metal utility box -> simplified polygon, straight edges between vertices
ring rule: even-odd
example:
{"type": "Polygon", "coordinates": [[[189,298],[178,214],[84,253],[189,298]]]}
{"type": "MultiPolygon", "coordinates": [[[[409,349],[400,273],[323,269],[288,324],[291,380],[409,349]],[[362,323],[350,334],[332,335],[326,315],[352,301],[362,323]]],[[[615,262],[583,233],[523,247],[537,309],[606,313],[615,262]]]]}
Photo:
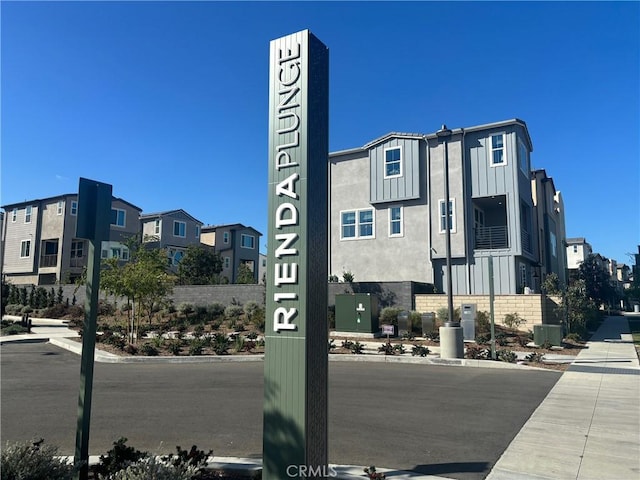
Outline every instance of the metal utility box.
{"type": "Polygon", "coordinates": [[[477,312],[477,304],[461,304],[461,326],[463,329],[463,341],[475,341],[475,327],[477,312]]]}
{"type": "Polygon", "coordinates": [[[398,335],[401,336],[411,333],[412,329],[411,321],[409,312],[404,310],[399,313],[397,318],[398,322],[398,335]]]}
{"type": "Polygon", "coordinates": [[[435,322],[436,314],[433,312],[426,312],[421,314],[422,324],[422,337],[433,332],[435,328],[435,322]]]}
{"type": "Polygon", "coordinates": [[[355,293],[357,294],[340,294],[335,296],[335,309],[336,331],[345,332],[378,333],[379,329],[378,315],[379,303],[378,299],[375,295],[355,293]]]}
{"type": "Polygon", "coordinates": [[[563,337],[562,332],[562,325],[552,325],[542,324],[540,325],[534,325],[534,343],[539,346],[544,344],[548,341],[552,346],[561,346],[563,337]]]}

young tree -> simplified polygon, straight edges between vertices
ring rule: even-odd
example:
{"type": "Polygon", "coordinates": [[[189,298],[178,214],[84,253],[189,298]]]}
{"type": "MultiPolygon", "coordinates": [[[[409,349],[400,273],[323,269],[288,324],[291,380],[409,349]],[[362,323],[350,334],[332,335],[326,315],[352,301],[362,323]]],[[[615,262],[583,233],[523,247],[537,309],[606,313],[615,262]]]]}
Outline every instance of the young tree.
{"type": "Polygon", "coordinates": [[[237,276],[236,281],[237,284],[255,284],[256,282],[254,275],[250,268],[247,264],[241,263],[238,268],[237,276]]]}
{"type": "Polygon", "coordinates": [[[584,292],[587,297],[595,303],[598,307],[603,304],[609,304],[614,296],[615,292],[610,282],[610,277],[607,271],[598,263],[595,255],[589,254],[579,266],[578,278],[584,282],[584,292]]]}
{"type": "Polygon", "coordinates": [[[215,284],[219,283],[219,275],[222,270],[223,265],[221,256],[210,249],[205,247],[192,245],[187,248],[183,257],[178,266],[178,273],[181,284],[190,285],[202,285],[215,284]]]}

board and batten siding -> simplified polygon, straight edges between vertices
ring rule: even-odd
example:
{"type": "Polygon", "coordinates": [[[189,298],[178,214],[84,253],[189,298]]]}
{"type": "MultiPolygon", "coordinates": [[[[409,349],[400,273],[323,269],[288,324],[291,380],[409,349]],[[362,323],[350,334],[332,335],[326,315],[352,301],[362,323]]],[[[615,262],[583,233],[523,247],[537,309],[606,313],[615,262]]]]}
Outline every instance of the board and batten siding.
{"type": "Polygon", "coordinates": [[[32,214],[30,223],[25,223],[25,206],[18,208],[16,222],[12,222],[12,208],[5,213],[6,231],[7,236],[4,247],[5,248],[4,257],[3,273],[28,273],[35,272],[36,258],[38,250],[36,247],[38,241],[37,234],[39,207],[37,203],[32,203],[32,214]],[[24,258],[20,258],[21,250],[21,245],[23,240],[31,240],[29,257],[24,258]]]}
{"type": "Polygon", "coordinates": [[[370,164],[370,200],[372,204],[384,202],[417,199],[421,197],[421,139],[395,138],[379,144],[371,148],[369,152],[370,164]],[[385,178],[385,150],[395,147],[401,147],[401,176],[385,178]]]}

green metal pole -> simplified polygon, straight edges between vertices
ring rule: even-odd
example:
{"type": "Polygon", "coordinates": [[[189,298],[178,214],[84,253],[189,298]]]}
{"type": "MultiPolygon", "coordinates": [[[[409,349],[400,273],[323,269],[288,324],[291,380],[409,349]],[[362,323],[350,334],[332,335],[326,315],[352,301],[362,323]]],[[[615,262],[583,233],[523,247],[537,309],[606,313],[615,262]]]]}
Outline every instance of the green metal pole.
{"type": "Polygon", "coordinates": [[[494,282],[493,261],[493,257],[489,255],[488,260],[489,286],[490,306],[490,314],[491,336],[491,356],[492,360],[496,360],[495,335],[495,327],[494,304],[494,282]]]}
{"type": "Polygon", "coordinates": [[[96,248],[96,243],[102,243],[91,240],[89,244],[85,306],[85,319],[83,333],[83,342],[81,362],[80,387],[79,393],[75,453],[74,463],[80,467],[76,472],[76,480],[87,480],[88,476],[89,441],[93,377],[97,318],[101,251],[101,244],[96,248]]]}

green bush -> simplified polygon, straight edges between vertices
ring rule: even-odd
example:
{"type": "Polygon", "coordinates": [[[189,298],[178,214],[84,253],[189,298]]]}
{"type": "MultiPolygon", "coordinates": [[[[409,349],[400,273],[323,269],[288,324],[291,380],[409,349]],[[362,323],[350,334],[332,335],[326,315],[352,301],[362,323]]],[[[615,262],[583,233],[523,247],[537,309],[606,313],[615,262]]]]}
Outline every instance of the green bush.
{"type": "Polygon", "coordinates": [[[398,314],[403,310],[396,307],[384,307],[380,312],[379,319],[381,324],[388,324],[397,325],[397,320],[398,314]]]}
{"type": "Polygon", "coordinates": [[[469,359],[481,359],[485,360],[490,358],[490,352],[489,350],[478,345],[470,344],[466,349],[465,353],[465,357],[469,359]]]}
{"type": "MultiPolygon", "coordinates": [[[[105,477],[111,479],[113,475],[117,473],[145,457],[148,454],[126,445],[127,437],[122,437],[113,443],[112,449],[108,451],[106,455],[99,456],[99,462],[95,467],[95,471],[99,478],[105,477]]],[[[129,477],[118,477],[123,479],[129,477]]]]}
{"type": "Polygon", "coordinates": [[[420,313],[416,311],[410,311],[409,314],[409,318],[412,332],[413,332],[417,333],[422,331],[422,317],[420,313]]]}
{"type": "Polygon", "coordinates": [[[202,340],[198,339],[193,339],[190,344],[189,347],[189,355],[193,356],[197,356],[202,355],[204,347],[204,344],[202,340]]]}
{"type": "Polygon", "coordinates": [[[216,355],[224,355],[228,354],[228,351],[231,345],[231,341],[229,339],[225,334],[221,333],[216,333],[212,339],[212,347],[216,355]]]}
{"type": "Polygon", "coordinates": [[[412,356],[416,356],[425,357],[430,353],[430,351],[427,346],[417,345],[417,344],[412,346],[412,356]]]}
{"type": "Polygon", "coordinates": [[[70,480],[74,472],[73,466],[57,457],[58,453],[56,446],[46,445],[41,438],[37,441],[25,442],[7,442],[3,448],[0,457],[1,480],[70,480]]]}
{"type": "Polygon", "coordinates": [[[490,321],[490,316],[489,312],[483,311],[478,311],[476,315],[476,333],[483,334],[489,333],[491,328],[490,321]]]}
{"type": "Polygon", "coordinates": [[[7,304],[5,308],[5,310],[6,314],[11,315],[19,315],[23,307],[21,304],[7,304]]]}
{"type": "Polygon", "coordinates": [[[228,305],[224,310],[224,315],[226,319],[233,320],[238,319],[244,312],[243,307],[239,305],[228,305]]]}
{"type": "Polygon", "coordinates": [[[357,340],[356,342],[351,345],[351,352],[354,354],[363,354],[364,352],[364,345],[359,343],[357,340]]]}
{"type": "Polygon", "coordinates": [[[189,318],[189,314],[190,315],[195,312],[195,306],[193,303],[189,302],[183,302],[178,305],[178,311],[182,314],[187,318],[189,318]]]}
{"type": "Polygon", "coordinates": [[[243,307],[243,310],[245,314],[250,321],[252,320],[254,314],[261,308],[259,304],[257,302],[253,301],[247,301],[243,307]]]}
{"type": "Polygon", "coordinates": [[[3,326],[1,331],[3,335],[16,335],[28,333],[28,329],[25,327],[17,323],[15,323],[5,327],[3,326]]]}
{"type": "Polygon", "coordinates": [[[517,359],[517,357],[516,353],[510,350],[504,349],[497,351],[497,359],[501,361],[511,363],[515,363],[517,359]]]}
{"type": "Polygon", "coordinates": [[[505,315],[503,322],[504,325],[513,330],[517,330],[520,325],[526,322],[526,320],[520,317],[518,313],[510,313],[505,315]]]}
{"type": "Polygon", "coordinates": [[[158,352],[159,353],[157,349],[153,344],[149,343],[144,343],[140,348],[140,353],[145,356],[158,356],[158,352]]]}
{"type": "Polygon", "coordinates": [[[206,307],[207,309],[207,318],[208,320],[212,320],[216,319],[224,314],[224,313],[225,306],[220,303],[215,303],[210,304],[206,307]]]}
{"type": "Polygon", "coordinates": [[[172,340],[167,343],[167,348],[170,353],[175,356],[176,356],[180,355],[182,346],[181,347],[181,342],[178,340],[172,340]]]}

